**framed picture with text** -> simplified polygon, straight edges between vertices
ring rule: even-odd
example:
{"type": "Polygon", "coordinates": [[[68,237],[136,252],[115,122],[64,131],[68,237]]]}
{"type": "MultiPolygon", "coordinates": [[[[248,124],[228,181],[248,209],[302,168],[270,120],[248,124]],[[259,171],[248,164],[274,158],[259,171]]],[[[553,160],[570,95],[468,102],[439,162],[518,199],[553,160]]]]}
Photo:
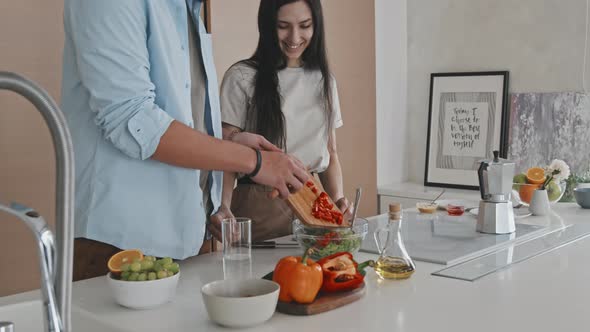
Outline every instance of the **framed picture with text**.
{"type": "Polygon", "coordinates": [[[508,71],[493,71],[489,72],[431,73],[425,173],[424,186],[431,186],[477,190],[479,186],[477,172],[480,159],[493,159],[493,150],[499,150],[501,157],[505,158],[507,154],[508,138],[508,87],[509,75],[508,71]]]}

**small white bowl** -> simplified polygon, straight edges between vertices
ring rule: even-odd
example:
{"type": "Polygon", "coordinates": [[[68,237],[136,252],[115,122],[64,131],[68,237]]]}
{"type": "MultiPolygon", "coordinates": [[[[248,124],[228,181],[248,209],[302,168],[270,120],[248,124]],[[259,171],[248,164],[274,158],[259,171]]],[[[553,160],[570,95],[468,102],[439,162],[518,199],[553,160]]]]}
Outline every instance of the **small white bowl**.
{"type": "Polygon", "coordinates": [[[147,309],[154,308],[170,301],[175,297],[180,272],[173,276],[161,279],[142,281],[124,281],[112,278],[110,272],[106,277],[116,302],[123,306],[134,309],[147,309]]]}
{"type": "Polygon", "coordinates": [[[276,308],[280,286],[275,282],[262,279],[244,279],[242,280],[221,280],[212,282],[205,285],[201,288],[203,300],[210,318],[215,322],[221,325],[229,327],[248,327],[260,324],[271,318],[276,308]]]}

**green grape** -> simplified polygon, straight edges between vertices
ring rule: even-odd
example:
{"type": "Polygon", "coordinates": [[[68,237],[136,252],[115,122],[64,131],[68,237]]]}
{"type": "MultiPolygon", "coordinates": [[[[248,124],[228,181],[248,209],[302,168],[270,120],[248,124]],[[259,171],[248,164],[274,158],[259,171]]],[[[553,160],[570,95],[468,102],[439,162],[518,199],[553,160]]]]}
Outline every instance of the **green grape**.
{"type": "Polygon", "coordinates": [[[145,255],[144,260],[148,260],[154,262],[156,261],[156,258],[153,256],[146,256],[145,255]]]}
{"type": "Polygon", "coordinates": [[[137,258],[134,258],[133,261],[133,263],[137,263],[141,262],[141,259],[137,258]]]}
{"type": "Polygon", "coordinates": [[[171,269],[172,263],[165,263],[167,264],[163,264],[163,266],[162,266],[164,270],[168,270],[167,271],[171,269]]]}
{"type": "Polygon", "coordinates": [[[128,280],[131,281],[137,281],[138,279],[139,273],[135,272],[133,272],[132,274],[131,272],[131,276],[130,274],[128,280]]]}
{"type": "Polygon", "coordinates": [[[167,271],[167,276],[170,277],[174,275],[175,273],[171,271],[167,271]]]}
{"type": "Polygon", "coordinates": [[[161,263],[155,262],[153,268],[155,272],[158,272],[164,270],[164,269],[161,263]]]}
{"type": "Polygon", "coordinates": [[[131,264],[130,269],[132,272],[140,272],[141,270],[141,263],[137,262],[133,262],[135,263],[131,264]]]}
{"type": "Polygon", "coordinates": [[[145,273],[140,273],[137,279],[137,281],[146,281],[147,279],[147,274],[145,273]]]}
{"type": "Polygon", "coordinates": [[[141,270],[144,271],[148,271],[152,269],[154,265],[154,263],[150,260],[144,260],[140,262],[141,268],[141,270]]]}
{"type": "Polygon", "coordinates": [[[179,264],[177,263],[172,263],[169,268],[167,268],[168,271],[172,271],[175,274],[179,272],[179,264]]]}
{"type": "Polygon", "coordinates": [[[122,264],[121,267],[121,271],[124,272],[129,271],[130,269],[130,265],[132,264],[125,263],[127,264],[122,264]]]}
{"type": "Polygon", "coordinates": [[[154,280],[158,277],[157,276],[155,272],[149,272],[147,277],[149,281],[150,280],[154,280]]]}
{"type": "Polygon", "coordinates": [[[162,270],[157,272],[157,277],[158,279],[162,279],[168,277],[167,271],[162,270]]]}
{"type": "Polygon", "coordinates": [[[121,273],[121,279],[127,280],[129,277],[131,273],[130,271],[125,271],[121,273]]]}
{"type": "Polygon", "coordinates": [[[172,258],[168,257],[164,257],[163,259],[162,257],[162,262],[165,264],[169,264],[173,263],[173,262],[172,258]]]}

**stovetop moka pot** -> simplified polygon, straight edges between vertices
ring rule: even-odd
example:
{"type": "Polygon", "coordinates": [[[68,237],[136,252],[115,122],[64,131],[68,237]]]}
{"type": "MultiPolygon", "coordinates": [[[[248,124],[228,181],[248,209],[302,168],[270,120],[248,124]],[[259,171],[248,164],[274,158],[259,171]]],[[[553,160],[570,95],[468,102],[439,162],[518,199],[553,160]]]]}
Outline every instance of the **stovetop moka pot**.
{"type": "Polygon", "coordinates": [[[515,167],[515,163],[505,159],[499,159],[499,151],[493,151],[494,159],[481,161],[480,167],[478,169],[478,177],[481,196],[481,200],[479,205],[478,218],[476,230],[483,233],[498,234],[507,234],[515,231],[514,213],[512,203],[510,198],[515,167]]]}

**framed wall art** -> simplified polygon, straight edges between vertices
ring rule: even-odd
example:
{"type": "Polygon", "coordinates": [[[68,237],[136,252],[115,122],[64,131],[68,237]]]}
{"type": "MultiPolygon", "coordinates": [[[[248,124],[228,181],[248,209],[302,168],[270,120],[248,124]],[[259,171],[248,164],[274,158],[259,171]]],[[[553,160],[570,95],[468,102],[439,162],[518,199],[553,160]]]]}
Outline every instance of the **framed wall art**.
{"type": "Polygon", "coordinates": [[[494,150],[500,150],[500,156],[505,158],[507,154],[508,132],[508,89],[509,73],[504,71],[486,72],[436,73],[431,74],[425,174],[424,185],[477,190],[479,186],[477,172],[480,159],[492,159],[494,150]]]}

